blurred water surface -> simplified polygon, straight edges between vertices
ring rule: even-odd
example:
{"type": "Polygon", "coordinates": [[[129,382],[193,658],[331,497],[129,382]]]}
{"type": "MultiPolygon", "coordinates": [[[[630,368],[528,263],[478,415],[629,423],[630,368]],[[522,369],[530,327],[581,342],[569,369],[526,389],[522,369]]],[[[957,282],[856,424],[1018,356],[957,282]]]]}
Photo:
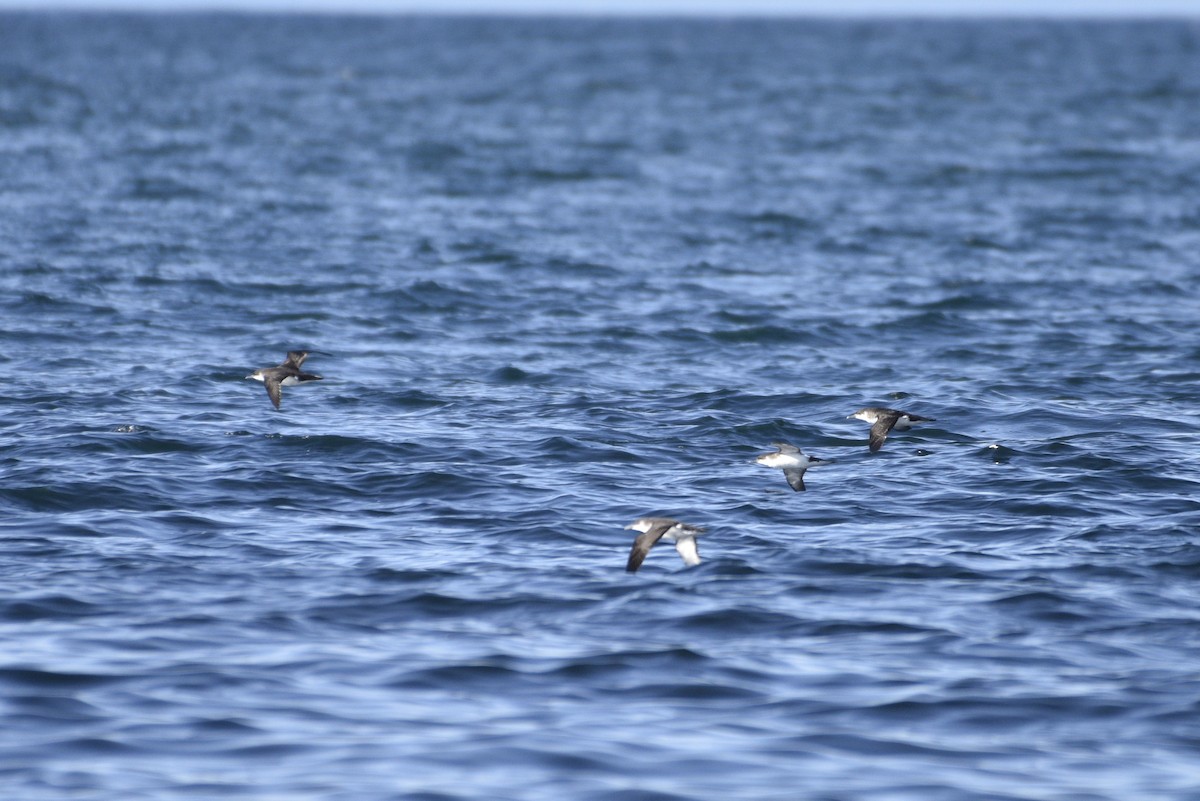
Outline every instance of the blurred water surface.
{"type": "Polygon", "coordinates": [[[1196,432],[1200,422],[1200,25],[1184,23],[519,19],[406,17],[2,14],[0,28],[0,787],[20,800],[196,798],[505,800],[1124,801],[1200,797],[1200,613],[1196,432]],[[662,545],[632,577],[623,572],[632,518],[655,512],[709,527],[696,569],[662,545]],[[325,381],[285,390],[279,413],[247,372],[280,361],[289,347],[324,350],[305,364],[325,381]],[[799,494],[751,459],[778,439],[831,459],[799,494]],[[863,405],[894,405],[938,419],[867,453],[865,424],[845,417],[863,405]]]}

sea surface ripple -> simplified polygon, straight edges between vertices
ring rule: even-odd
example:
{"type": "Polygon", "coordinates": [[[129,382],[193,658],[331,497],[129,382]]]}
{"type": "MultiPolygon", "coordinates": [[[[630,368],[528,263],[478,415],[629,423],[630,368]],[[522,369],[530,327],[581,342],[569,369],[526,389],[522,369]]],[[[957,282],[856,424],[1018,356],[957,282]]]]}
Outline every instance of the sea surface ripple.
{"type": "Polygon", "coordinates": [[[1186,801],[1200,797],[1200,480],[1195,459],[1200,416],[1200,27],[1195,22],[684,20],[3,13],[0,26],[0,796],[17,801],[231,798],[342,801],[708,801],[1186,801]],[[666,514],[709,528],[695,569],[660,545],[636,575],[623,572],[633,517],[666,514]],[[320,350],[305,365],[325,380],[284,389],[280,412],[247,374],[297,348],[320,350]],[[846,416],[864,405],[895,405],[935,419],[867,453],[865,425],[846,416]],[[752,458],[780,439],[827,459],[798,494],[752,458]]]}

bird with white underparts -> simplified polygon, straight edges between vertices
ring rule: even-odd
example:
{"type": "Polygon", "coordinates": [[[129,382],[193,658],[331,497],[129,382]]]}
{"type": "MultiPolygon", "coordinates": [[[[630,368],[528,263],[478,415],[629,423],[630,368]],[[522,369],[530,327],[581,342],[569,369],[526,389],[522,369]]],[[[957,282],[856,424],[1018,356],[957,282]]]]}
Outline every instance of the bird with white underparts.
{"type": "Polygon", "coordinates": [[[623,528],[640,532],[632,546],[626,566],[627,572],[636,572],[653,546],[661,539],[673,541],[677,551],[687,567],[701,564],[696,543],[696,537],[704,533],[706,529],[670,518],[660,517],[647,517],[637,519],[623,528]]]}
{"type": "Polygon", "coordinates": [[[781,469],[790,487],[798,493],[806,490],[803,478],[806,471],[812,466],[828,464],[830,460],[804,454],[800,448],[789,443],[783,442],[773,443],[778,450],[772,453],[762,454],[755,459],[756,463],[767,467],[781,469]]]}
{"type": "Polygon", "coordinates": [[[935,422],[934,418],[925,417],[904,411],[880,407],[868,407],[859,410],[846,419],[858,419],[871,424],[869,436],[869,450],[876,453],[883,445],[886,438],[893,430],[902,431],[911,428],[914,424],[928,422],[935,422]]]}

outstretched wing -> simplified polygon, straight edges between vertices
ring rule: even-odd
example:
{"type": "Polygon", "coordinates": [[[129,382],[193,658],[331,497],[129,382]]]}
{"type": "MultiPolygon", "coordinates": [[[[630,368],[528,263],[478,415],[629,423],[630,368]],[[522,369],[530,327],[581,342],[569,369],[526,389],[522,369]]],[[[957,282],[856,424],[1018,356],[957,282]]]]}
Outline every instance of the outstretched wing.
{"type": "Polygon", "coordinates": [[[626,568],[627,572],[636,572],[651,549],[671,526],[675,524],[673,522],[655,525],[646,532],[639,535],[635,540],[631,549],[626,568]]]}
{"type": "Polygon", "coordinates": [[[675,545],[677,551],[687,566],[694,566],[700,564],[701,561],[698,552],[697,542],[694,536],[677,537],[675,545]]]}
{"type": "Polygon", "coordinates": [[[304,361],[309,356],[309,352],[305,351],[289,351],[287,354],[287,359],[279,366],[290,366],[299,369],[304,361]]]}
{"type": "Polygon", "coordinates": [[[882,447],[885,440],[899,418],[898,413],[892,412],[890,413],[881,415],[871,427],[869,435],[869,451],[876,452],[882,447]]]}
{"type": "Polygon", "coordinates": [[[803,478],[805,470],[796,468],[785,468],[783,472],[788,483],[794,491],[801,492],[806,490],[803,478]]]}
{"type": "Polygon", "coordinates": [[[265,377],[264,383],[267,393],[276,409],[280,409],[281,399],[281,390],[280,379],[273,377],[265,377]]]}
{"type": "Polygon", "coordinates": [[[801,453],[801,449],[789,443],[783,442],[775,442],[771,444],[778,449],[782,453],[797,454],[801,453]]]}

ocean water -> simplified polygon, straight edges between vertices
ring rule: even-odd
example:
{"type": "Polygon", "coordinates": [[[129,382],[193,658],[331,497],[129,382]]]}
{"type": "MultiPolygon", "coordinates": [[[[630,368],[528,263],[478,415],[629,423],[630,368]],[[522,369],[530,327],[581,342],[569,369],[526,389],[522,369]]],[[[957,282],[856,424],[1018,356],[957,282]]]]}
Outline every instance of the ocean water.
{"type": "Polygon", "coordinates": [[[1192,801],[1200,787],[1200,22],[675,20],[8,14],[0,15],[0,789],[6,801],[238,798],[289,801],[708,801],[1192,801]],[[707,528],[694,569],[661,544],[636,575],[623,572],[634,517],[664,513],[707,528]],[[285,389],[279,412],[247,374],[297,348],[325,351],[305,364],[325,380],[285,389]],[[808,472],[805,494],[751,460],[782,439],[835,462],[808,472]],[[846,416],[865,405],[891,405],[937,419],[866,451],[867,425],[846,416]]]}

